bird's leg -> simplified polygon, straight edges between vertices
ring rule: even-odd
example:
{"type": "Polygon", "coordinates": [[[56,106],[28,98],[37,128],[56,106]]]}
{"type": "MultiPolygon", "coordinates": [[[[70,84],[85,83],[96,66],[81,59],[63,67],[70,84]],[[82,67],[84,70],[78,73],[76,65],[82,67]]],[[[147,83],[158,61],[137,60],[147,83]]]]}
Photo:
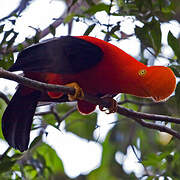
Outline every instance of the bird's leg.
{"type": "Polygon", "coordinates": [[[106,114],[109,114],[117,112],[117,110],[118,106],[117,101],[110,97],[102,97],[102,99],[106,101],[109,105],[109,108],[104,108],[103,106],[99,105],[99,109],[102,111],[106,111],[106,114]],[[108,113],[107,111],[108,109],[108,113]]]}
{"type": "Polygon", "coordinates": [[[74,95],[68,94],[68,97],[69,101],[80,100],[82,100],[84,97],[84,93],[82,89],[83,88],[79,88],[81,87],[77,84],[79,83],[74,82],[70,83],[69,83],[64,86],[70,87],[75,89],[75,94],[74,95]]]}

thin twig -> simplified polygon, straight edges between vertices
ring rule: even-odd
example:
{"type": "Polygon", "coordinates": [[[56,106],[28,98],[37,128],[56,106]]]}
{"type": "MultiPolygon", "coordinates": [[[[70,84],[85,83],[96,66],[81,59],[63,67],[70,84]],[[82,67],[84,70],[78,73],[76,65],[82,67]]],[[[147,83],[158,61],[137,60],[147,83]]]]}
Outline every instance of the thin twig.
{"type": "MultiPolygon", "coordinates": [[[[69,116],[76,111],[77,111],[77,107],[76,106],[74,107],[68,111],[60,118],[60,122],[61,122],[67,118],[69,116]]],[[[58,123],[58,127],[60,124],[61,123],[58,123]]]]}
{"type": "Polygon", "coordinates": [[[41,116],[45,115],[52,114],[54,115],[58,123],[57,127],[58,126],[59,126],[61,122],[69,116],[74,112],[77,111],[77,107],[75,106],[64,114],[61,118],[56,110],[54,105],[50,107],[50,110],[43,112],[38,112],[34,114],[37,116],[41,116]]]}
{"type": "Polygon", "coordinates": [[[155,114],[151,114],[140,112],[136,112],[132,110],[125,108],[121,106],[118,106],[118,111],[117,111],[118,113],[130,118],[135,118],[146,119],[156,121],[170,122],[178,124],[180,124],[180,118],[170,117],[172,116],[159,115],[155,114]]]}
{"type": "Polygon", "coordinates": [[[131,118],[133,119],[138,123],[144,127],[148,127],[147,128],[159,130],[159,131],[168,133],[177,138],[180,139],[180,133],[179,133],[176,131],[163,125],[161,125],[145,121],[141,119],[137,118],[131,118]]]}
{"type": "Polygon", "coordinates": [[[175,61],[175,59],[170,58],[162,56],[163,55],[158,54],[158,56],[153,53],[149,48],[146,48],[146,49],[152,56],[156,57],[160,56],[159,57],[167,59],[170,61],[175,61]]]}
{"type": "Polygon", "coordinates": [[[62,121],[57,111],[56,110],[55,106],[53,105],[51,105],[50,108],[51,112],[54,116],[58,123],[58,126],[62,121]]]}
{"type": "Polygon", "coordinates": [[[35,116],[40,116],[47,115],[52,113],[51,110],[47,110],[49,111],[41,112],[37,112],[36,111],[35,116]]]}
{"type": "Polygon", "coordinates": [[[107,41],[108,42],[110,38],[110,32],[109,27],[111,26],[110,23],[111,11],[113,0],[111,0],[110,3],[108,15],[108,19],[107,30],[106,36],[104,37],[104,41],[107,41]]]}
{"type": "Polygon", "coordinates": [[[140,102],[132,100],[126,99],[117,103],[119,104],[117,105],[122,105],[128,103],[129,103],[142,106],[148,106],[161,105],[166,103],[164,102],[157,102],[159,103],[155,102],[140,102]]]}

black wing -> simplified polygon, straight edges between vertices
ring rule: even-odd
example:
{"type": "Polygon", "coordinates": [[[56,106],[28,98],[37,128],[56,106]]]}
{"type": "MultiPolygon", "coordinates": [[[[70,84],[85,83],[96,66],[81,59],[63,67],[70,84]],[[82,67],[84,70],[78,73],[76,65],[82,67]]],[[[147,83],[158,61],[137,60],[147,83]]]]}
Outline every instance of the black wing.
{"type": "Polygon", "coordinates": [[[85,40],[78,38],[70,36],[64,36],[46,41],[30,47],[25,49],[19,54],[16,63],[8,70],[15,71],[22,70],[26,72],[33,72],[31,71],[40,72],[48,72],[64,74],[68,73],[70,74],[77,73],[84,70],[91,68],[101,61],[103,56],[103,52],[102,52],[101,48],[85,40]]]}
{"type": "Polygon", "coordinates": [[[15,94],[8,105],[3,115],[2,120],[2,131],[5,138],[9,144],[11,146],[22,151],[22,152],[28,148],[30,132],[33,119],[38,100],[39,100],[41,93],[40,91],[34,91],[30,94],[24,96],[23,97],[21,92],[23,88],[19,87],[15,94]]]}

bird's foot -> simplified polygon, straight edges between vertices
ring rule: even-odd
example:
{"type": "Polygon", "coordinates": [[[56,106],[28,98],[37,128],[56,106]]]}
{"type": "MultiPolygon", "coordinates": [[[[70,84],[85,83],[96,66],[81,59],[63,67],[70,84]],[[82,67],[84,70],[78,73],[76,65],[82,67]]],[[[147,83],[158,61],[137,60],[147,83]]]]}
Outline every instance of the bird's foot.
{"type": "Polygon", "coordinates": [[[70,87],[75,89],[75,94],[74,95],[68,94],[68,97],[69,101],[80,100],[82,100],[84,97],[84,93],[82,89],[83,88],[79,88],[81,87],[77,84],[79,83],[73,82],[68,84],[67,84],[64,86],[70,87]]]}
{"type": "Polygon", "coordinates": [[[106,114],[109,114],[117,112],[118,106],[117,101],[110,97],[103,97],[102,99],[106,101],[109,105],[109,108],[106,108],[100,105],[99,104],[99,108],[101,111],[105,111],[106,114]]]}

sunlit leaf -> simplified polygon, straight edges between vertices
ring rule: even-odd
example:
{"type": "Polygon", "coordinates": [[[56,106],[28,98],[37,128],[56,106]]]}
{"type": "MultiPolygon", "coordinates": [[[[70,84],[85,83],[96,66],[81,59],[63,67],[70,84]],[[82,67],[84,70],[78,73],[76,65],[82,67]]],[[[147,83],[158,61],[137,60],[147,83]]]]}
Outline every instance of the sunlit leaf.
{"type": "Polygon", "coordinates": [[[75,14],[73,13],[69,14],[69,15],[65,17],[64,22],[64,23],[68,23],[74,18],[75,14]]]}
{"type": "Polygon", "coordinates": [[[170,45],[173,50],[175,54],[178,58],[178,62],[180,63],[180,41],[179,43],[178,38],[177,40],[169,30],[168,37],[168,44],[170,45]]]}

